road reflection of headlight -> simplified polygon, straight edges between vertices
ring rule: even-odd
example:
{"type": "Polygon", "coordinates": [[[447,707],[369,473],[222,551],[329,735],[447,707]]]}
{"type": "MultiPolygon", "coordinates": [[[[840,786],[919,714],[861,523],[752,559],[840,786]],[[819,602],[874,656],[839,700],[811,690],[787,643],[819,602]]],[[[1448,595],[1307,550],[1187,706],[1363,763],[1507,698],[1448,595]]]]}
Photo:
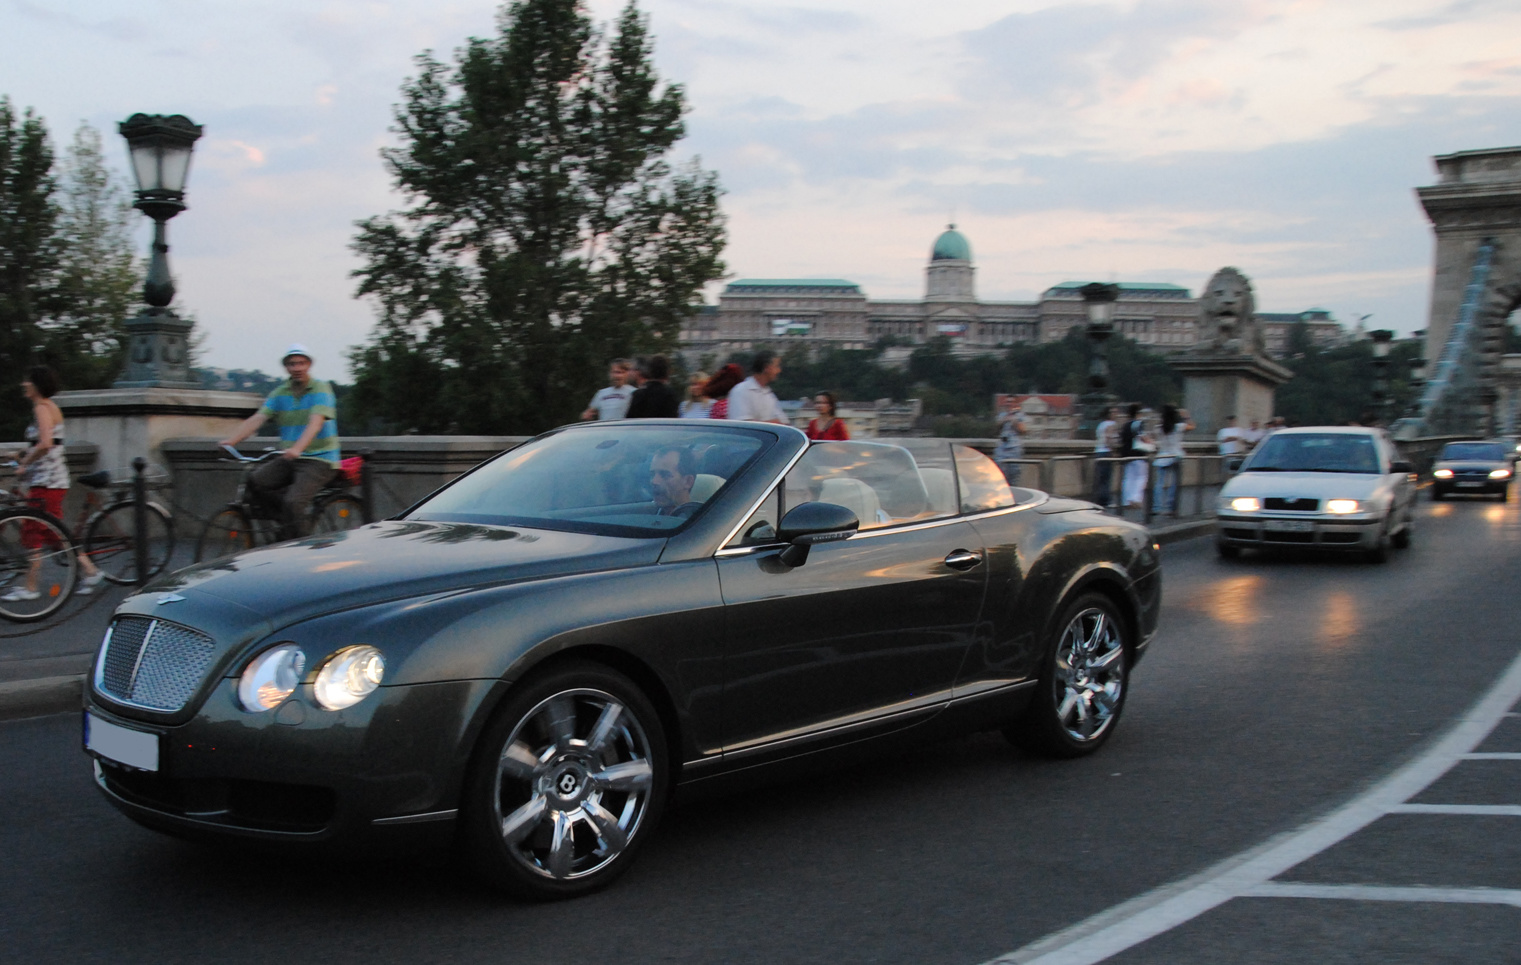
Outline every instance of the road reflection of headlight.
{"type": "Polygon", "coordinates": [[[377,689],[384,675],[385,662],[380,650],[370,646],[355,646],[337,652],[327,659],[319,672],[313,687],[313,695],[318,704],[328,710],[337,710],[352,706],[377,689]]]}
{"type": "Polygon", "coordinates": [[[275,708],[294,692],[305,669],[305,655],[296,644],[286,643],[264,651],[248,663],[239,679],[238,696],[241,707],[250,712],[261,712],[275,708]]]}
{"type": "Polygon", "coordinates": [[[1489,478],[1494,479],[1504,479],[1509,478],[1512,474],[1510,470],[1504,469],[1495,469],[1489,473],[1489,478]]]}
{"type": "Polygon", "coordinates": [[[1238,497],[1231,500],[1231,508],[1236,511],[1241,512],[1255,512],[1261,510],[1261,505],[1260,500],[1254,497],[1238,497]]]}
{"type": "Polygon", "coordinates": [[[1453,471],[1449,469],[1438,469],[1433,472],[1433,477],[1444,479],[1451,478],[1453,475],[1453,471]]]}
{"type": "Polygon", "coordinates": [[[1358,512],[1359,508],[1359,501],[1350,499],[1333,499],[1328,501],[1326,505],[1327,511],[1333,514],[1346,514],[1358,512]]]}

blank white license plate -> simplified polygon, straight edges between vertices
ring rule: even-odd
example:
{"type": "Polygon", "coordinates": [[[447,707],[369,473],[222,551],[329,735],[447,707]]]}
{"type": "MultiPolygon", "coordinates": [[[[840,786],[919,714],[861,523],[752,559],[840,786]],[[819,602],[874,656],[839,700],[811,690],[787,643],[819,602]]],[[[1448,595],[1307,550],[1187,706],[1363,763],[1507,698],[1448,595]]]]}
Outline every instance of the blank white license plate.
{"type": "Polygon", "coordinates": [[[133,730],[92,716],[88,711],[84,714],[84,742],[87,750],[123,765],[147,771],[157,771],[159,767],[159,737],[155,734],[133,730]]]}
{"type": "Polygon", "coordinates": [[[1278,532],[1313,532],[1314,528],[1313,520],[1265,520],[1266,530],[1278,532]]]}
{"type": "Polygon", "coordinates": [[[1460,488],[1477,488],[1483,486],[1485,483],[1478,481],[1462,481],[1455,484],[1460,488]]]}

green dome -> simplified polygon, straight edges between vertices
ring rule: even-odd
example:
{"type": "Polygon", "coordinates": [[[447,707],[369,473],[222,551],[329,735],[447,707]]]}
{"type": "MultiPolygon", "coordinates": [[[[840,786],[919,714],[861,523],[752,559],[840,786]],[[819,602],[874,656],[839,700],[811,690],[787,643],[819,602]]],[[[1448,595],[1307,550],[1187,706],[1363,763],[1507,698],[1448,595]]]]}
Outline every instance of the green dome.
{"type": "Polygon", "coordinates": [[[956,230],[953,223],[948,229],[937,238],[932,249],[931,261],[952,260],[971,261],[970,245],[966,238],[956,230]]]}

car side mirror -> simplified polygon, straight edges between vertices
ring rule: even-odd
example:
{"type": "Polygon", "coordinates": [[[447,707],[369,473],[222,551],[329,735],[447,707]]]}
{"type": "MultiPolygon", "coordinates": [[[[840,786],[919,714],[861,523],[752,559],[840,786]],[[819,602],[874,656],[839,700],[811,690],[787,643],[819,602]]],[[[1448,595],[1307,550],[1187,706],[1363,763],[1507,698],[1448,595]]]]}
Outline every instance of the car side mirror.
{"type": "Polygon", "coordinates": [[[1390,466],[1390,472],[1397,474],[1401,473],[1406,474],[1415,473],[1414,465],[1408,461],[1400,460],[1394,460],[1390,466]]]}
{"type": "Polygon", "coordinates": [[[783,564],[794,568],[805,564],[811,545],[847,539],[859,529],[859,521],[854,512],[843,506],[826,502],[807,502],[799,505],[787,512],[780,522],[777,539],[788,544],[777,557],[783,564]]]}

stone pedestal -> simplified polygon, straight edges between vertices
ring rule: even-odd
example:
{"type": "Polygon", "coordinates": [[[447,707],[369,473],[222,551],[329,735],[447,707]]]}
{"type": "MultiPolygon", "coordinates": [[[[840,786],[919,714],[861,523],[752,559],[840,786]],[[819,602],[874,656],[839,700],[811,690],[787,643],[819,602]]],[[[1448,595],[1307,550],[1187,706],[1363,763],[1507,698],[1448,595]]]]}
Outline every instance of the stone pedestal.
{"type": "Polygon", "coordinates": [[[99,448],[99,468],[113,469],[129,466],[133,458],[141,455],[159,466],[168,466],[160,445],[169,438],[192,436],[219,438],[229,435],[237,425],[257,410],[264,400],[256,394],[158,386],[60,392],[53,398],[64,413],[67,442],[93,444],[99,448]]]}
{"type": "Polygon", "coordinates": [[[1213,439],[1227,416],[1236,415],[1238,426],[1247,427],[1254,420],[1264,424],[1274,413],[1275,388],[1292,378],[1292,371],[1259,355],[1239,356],[1193,356],[1171,360],[1170,365],[1184,377],[1184,407],[1188,409],[1196,427],[1189,438],[1213,439]]]}
{"type": "Polygon", "coordinates": [[[140,315],[125,322],[129,337],[126,368],[119,380],[114,383],[114,388],[141,388],[162,387],[178,390],[199,391],[199,383],[190,371],[188,348],[193,321],[179,318],[172,310],[161,308],[148,308],[140,315]]]}

